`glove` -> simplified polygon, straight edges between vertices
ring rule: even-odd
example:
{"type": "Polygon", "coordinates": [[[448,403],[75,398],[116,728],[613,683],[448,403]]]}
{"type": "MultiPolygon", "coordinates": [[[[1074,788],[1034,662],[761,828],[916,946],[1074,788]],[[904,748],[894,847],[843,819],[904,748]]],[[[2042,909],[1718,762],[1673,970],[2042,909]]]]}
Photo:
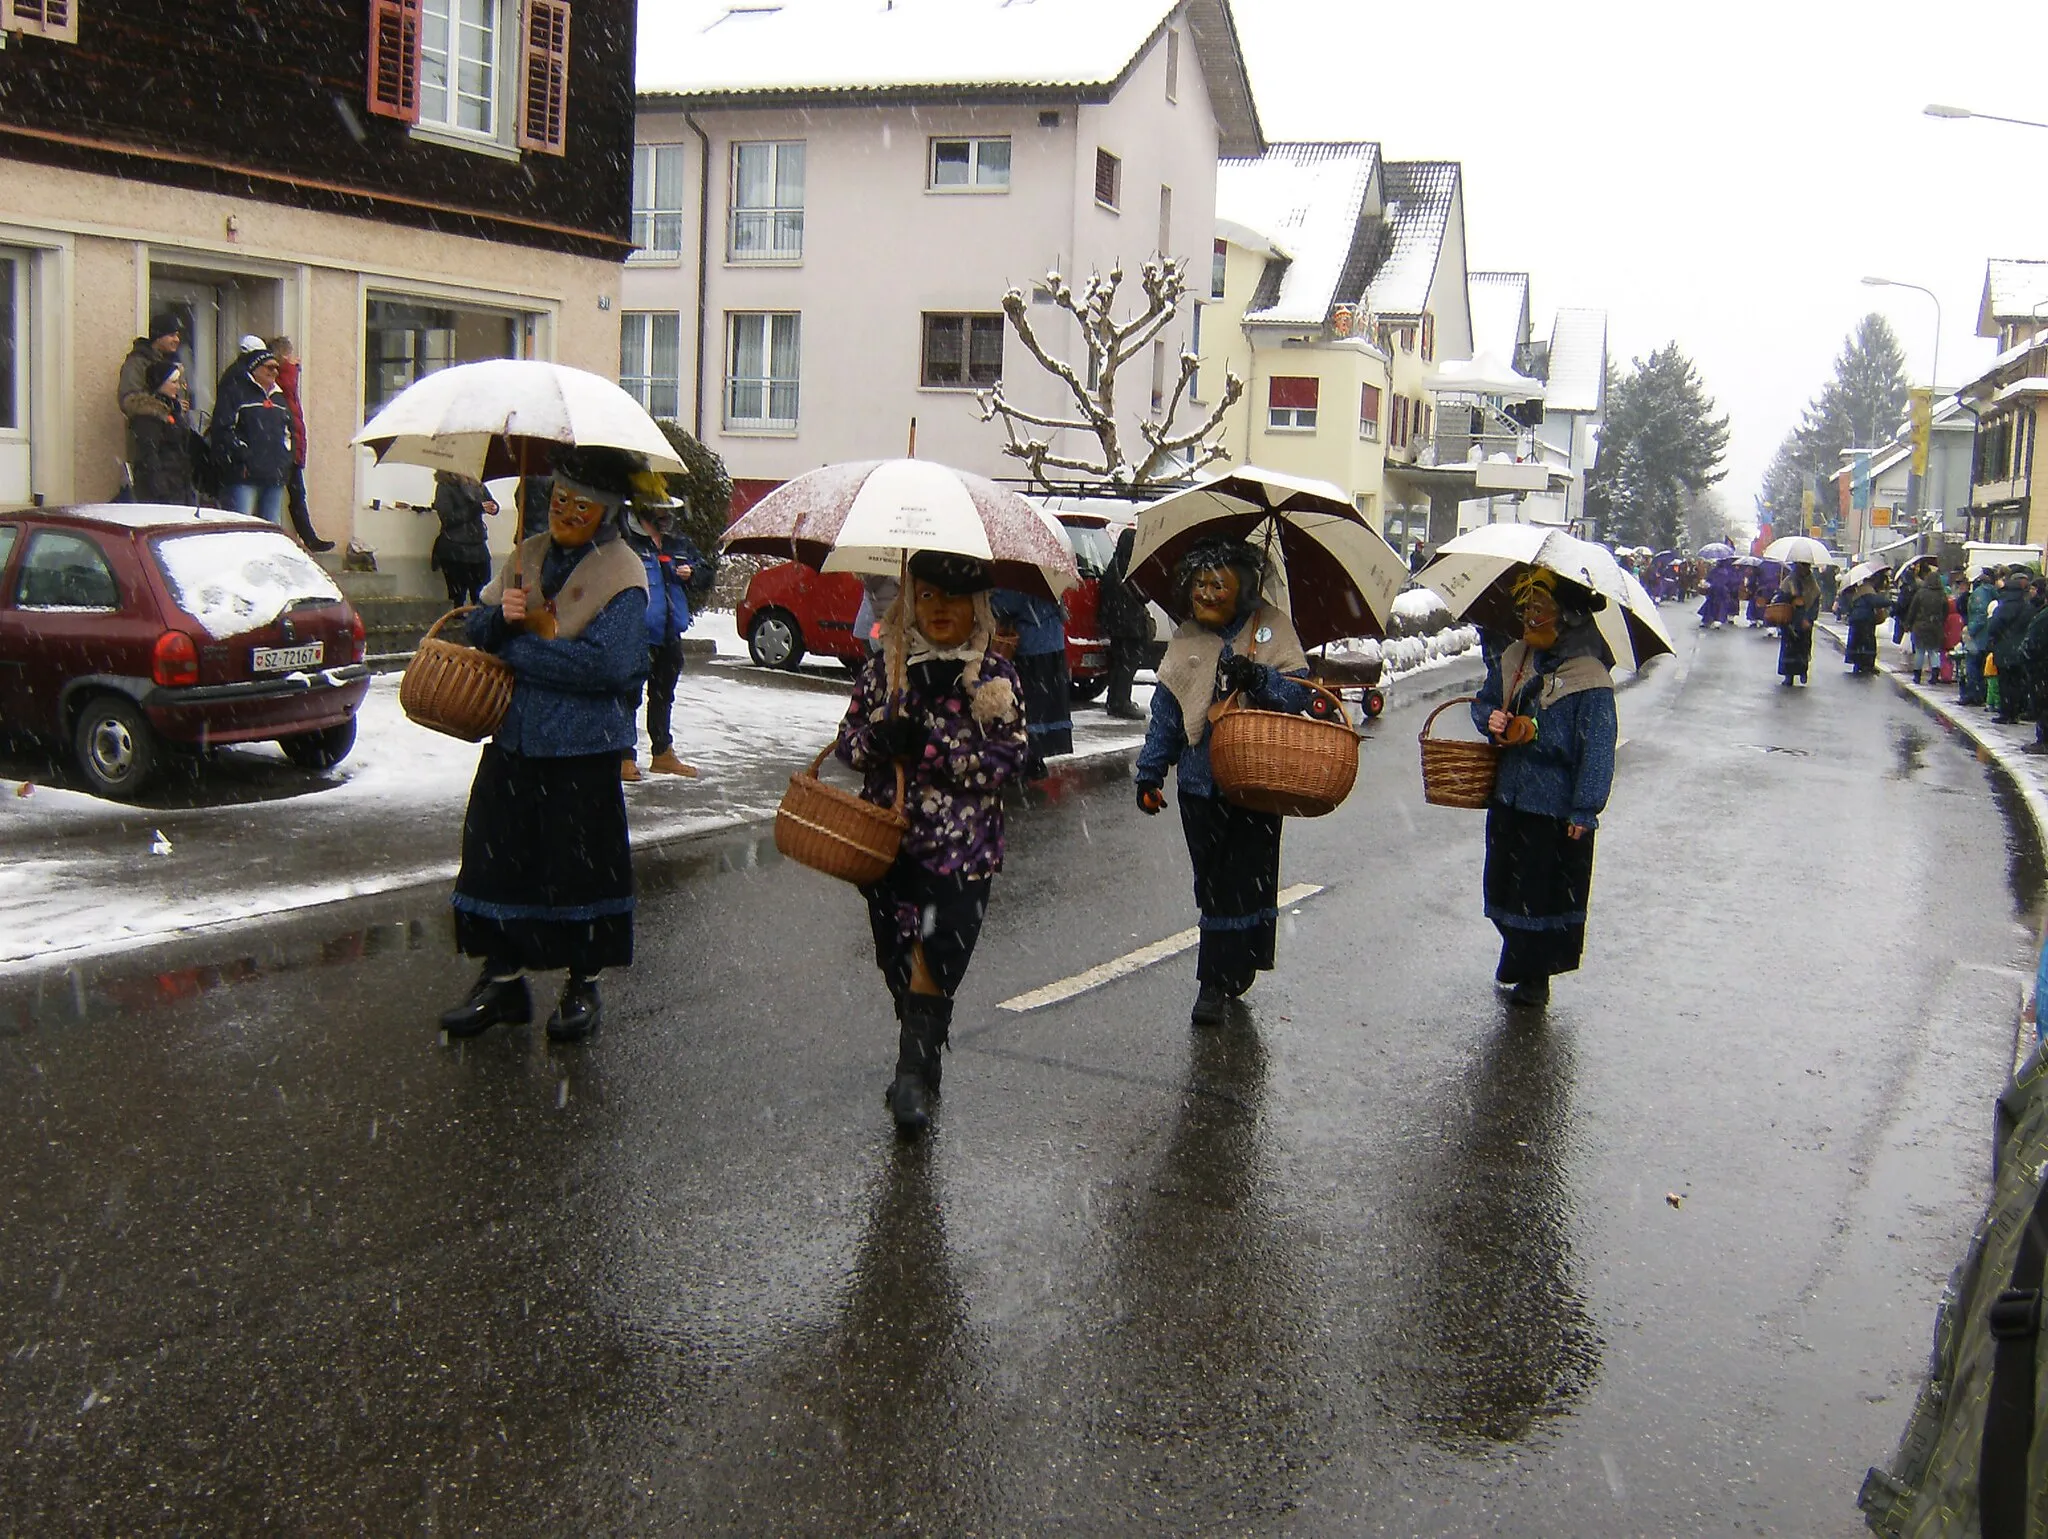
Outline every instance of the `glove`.
{"type": "Polygon", "coordinates": [[[1148,782],[1137,782],[1136,787],[1136,804],[1139,810],[1147,815],[1155,815],[1165,808],[1167,802],[1160,784],[1148,782]]]}
{"type": "Polygon", "coordinates": [[[1515,716],[1510,719],[1501,735],[1503,744],[1512,746],[1533,742],[1537,735],[1537,724],[1534,718],[1526,716],[1515,716]]]}
{"type": "Polygon", "coordinates": [[[905,715],[890,718],[874,729],[874,740],[890,756],[896,758],[909,758],[921,755],[929,739],[929,729],[922,717],[905,715]]]}
{"type": "Polygon", "coordinates": [[[1217,672],[1219,684],[1225,693],[1250,692],[1262,683],[1265,667],[1249,657],[1234,654],[1221,659],[1217,672]]]}

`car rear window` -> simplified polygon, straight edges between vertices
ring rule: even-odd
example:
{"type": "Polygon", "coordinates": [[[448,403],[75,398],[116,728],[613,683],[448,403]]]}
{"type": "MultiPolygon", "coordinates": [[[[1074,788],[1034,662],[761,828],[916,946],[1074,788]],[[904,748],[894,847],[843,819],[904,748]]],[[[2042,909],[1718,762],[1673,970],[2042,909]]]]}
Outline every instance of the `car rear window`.
{"type": "Polygon", "coordinates": [[[243,529],[166,536],[155,543],[155,556],[180,608],[195,619],[209,635],[219,640],[268,625],[290,606],[307,599],[339,601],[343,596],[328,575],[282,532],[243,529]]]}

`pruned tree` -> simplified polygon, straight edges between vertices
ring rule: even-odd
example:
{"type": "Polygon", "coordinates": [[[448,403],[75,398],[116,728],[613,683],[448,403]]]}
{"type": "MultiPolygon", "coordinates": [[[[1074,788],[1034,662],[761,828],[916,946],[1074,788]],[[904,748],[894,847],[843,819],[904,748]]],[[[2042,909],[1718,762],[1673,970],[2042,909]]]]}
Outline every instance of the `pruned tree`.
{"type": "Polygon", "coordinates": [[[1215,404],[1197,426],[1177,431],[1174,423],[1196,378],[1198,359],[1192,352],[1180,354],[1177,376],[1159,404],[1157,418],[1137,422],[1143,449],[1132,452],[1117,413],[1117,378],[1124,365],[1146,353],[1179,312],[1187,294],[1186,265],[1181,259],[1153,256],[1139,270],[1143,307],[1123,321],[1116,318],[1116,300],[1125,275],[1121,266],[1087,277],[1077,294],[1058,271],[1047,273],[1043,286],[1053,305],[1077,323],[1087,351],[1085,371],[1071,366],[1037,333],[1024,292],[1013,286],[1001,305],[1018,337],[1035,361],[1063,385],[1074,405],[1074,415],[1064,417],[1032,412],[1009,399],[1001,381],[977,396],[983,422],[1001,419],[1009,437],[1002,452],[1022,462],[1033,480],[1050,489],[1049,469],[1066,470],[1101,479],[1124,491],[1177,481],[1192,471],[1227,456],[1215,433],[1228,409],[1242,397],[1244,382],[1227,370],[1215,404]],[[1094,438],[1098,452],[1093,456],[1057,448],[1055,435],[1065,433],[1094,438]]]}

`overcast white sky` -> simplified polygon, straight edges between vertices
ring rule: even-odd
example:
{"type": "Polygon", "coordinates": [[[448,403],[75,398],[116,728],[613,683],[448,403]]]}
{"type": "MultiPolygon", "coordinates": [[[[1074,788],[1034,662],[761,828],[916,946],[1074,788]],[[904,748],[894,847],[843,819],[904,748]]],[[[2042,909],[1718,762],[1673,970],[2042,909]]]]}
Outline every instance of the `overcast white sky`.
{"type": "Polygon", "coordinates": [[[1993,345],[1973,336],[1987,257],[2048,257],[2048,199],[2041,190],[2048,130],[1924,117],[1928,101],[2048,122],[2048,90],[2014,83],[2038,78],[2026,33],[2035,0],[2001,13],[2006,32],[1987,30],[1992,12],[1926,3],[1729,0],[1699,7],[1657,0],[1382,5],[1361,0],[1233,0],[1268,139],[1369,138],[1390,157],[1462,161],[1469,263],[1476,269],[1528,270],[1539,336],[1559,304],[1607,309],[1611,352],[1619,364],[1675,338],[1732,422],[1725,500],[1745,520],[1771,452],[1825,379],[1844,336],[1870,308],[1888,315],[1919,383],[1930,370],[1935,308],[1923,294],[1860,285],[1869,273],[1933,288],[1941,301],[1940,382],[1952,387],[1988,362],[1993,345]]]}

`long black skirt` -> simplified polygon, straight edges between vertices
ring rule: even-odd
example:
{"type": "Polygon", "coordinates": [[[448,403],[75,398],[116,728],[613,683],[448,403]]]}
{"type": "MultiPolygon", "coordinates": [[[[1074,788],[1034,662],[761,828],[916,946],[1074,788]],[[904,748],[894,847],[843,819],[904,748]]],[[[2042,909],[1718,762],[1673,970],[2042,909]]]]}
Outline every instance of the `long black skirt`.
{"type": "Polygon", "coordinates": [[[1863,623],[1852,622],[1848,627],[1845,648],[1845,659],[1848,665],[1861,671],[1868,672],[1874,669],[1878,655],[1876,627],[1875,622],[1863,623]]]}
{"type": "Polygon", "coordinates": [[[1179,798],[1182,823],[1193,870],[1195,899],[1200,912],[1200,937],[1197,978],[1235,997],[1247,991],[1259,971],[1274,967],[1282,819],[1277,815],[1243,808],[1221,797],[1183,794],[1179,798]]]}
{"type": "Polygon", "coordinates": [[[1014,658],[1023,688],[1023,703],[1031,757],[1041,773],[1044,758],[1073,753],[1071,687],[1065,650],[1014,658]]]}
{"type": "Polygon", "coordinates": [[[1577,840],[1568,837],[1568,820],[1496,805],[1489,808],[1485,835],[1484,910],[1504,941],[1496,977],[1505,984],[1532,981],[1577,969],[1580,964],[1594,858],[1595,835],[1589,831],[1577,840]]]}
{"type": "Polygon", "coordinates": [[[1781,629],[1780,648],[1777,671],[1785,678],[1804,677],[1808,673],[1813,645],[1813,630],[1809,627],[1803,629],[1795,624],[1788,624],[1781,629]]]}
{"type": "Polygon", "coordinates": [[[543,759],[512,753],[491,742],[483,749],[464,820],[461,867],[453,899],[458,950],[504,969],[569,970],[583,977],[631,964],[633,947],[633,876],[618,753],[543,759]]]}
{"type": "Polygon", "coordinates": [[[877,963],[893,998],[901,999],[910,987],[915,949],[921,944],[927,969],[943,994],[951,999],[964,979],[986,912],[992,877],[936,874],[901,856],[880,881],[859,889],[868,905],[877,963]]]}

